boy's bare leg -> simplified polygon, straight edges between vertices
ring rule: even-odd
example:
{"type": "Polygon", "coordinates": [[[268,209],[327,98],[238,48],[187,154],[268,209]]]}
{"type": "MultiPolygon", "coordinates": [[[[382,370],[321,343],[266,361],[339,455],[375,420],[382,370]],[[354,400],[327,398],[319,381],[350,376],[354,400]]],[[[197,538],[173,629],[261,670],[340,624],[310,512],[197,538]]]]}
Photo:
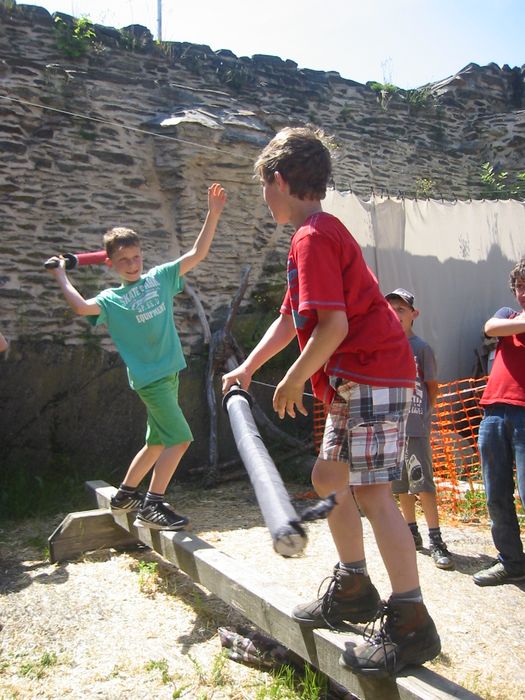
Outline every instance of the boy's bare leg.
{"type": "Polygon", "coordinates": [[[430,492],[424,492],[418,494],[426,521],[429,529],[434,528],[439,528],[439,519],[436,495],[430,492]]]}
{"type": "Polygon", "coordinates": [[[337,504],[328,516],[327,521],[341,562],[355,562],[365,559],[362,524],[360,515],[352,493],[348,485],[349,468],[347,463],[318,459],[312,473],[312,483],[318,495],[323,499],[333,492],[337,492],[337,504]]]}
{"type": "Polygon", "coordinates": [[[312,483],[318,494],[324,498],[335,491],[337,503],[327,518],[334,543],[340,560],[334,568],[333,576],[324,593],[318,592],[318,596],[315,600],[296,606],[292,612],[292,618],[301,624],[311,627],[333,627],[345,621],[357,622],[368,622],[375,618],[380,600],[379,594],[369,577],[366,568],[361,517],[352,493],[348,485],[348,463],[318,459],[312,474],[312,483]]]}
{"type": "Polygon", "coordinates": [[[398,494],[400,507],[406,522],[408,523],[412,523],[416,522],[416,498],[413,494],[405,493],[398,494]]]}
{"type": "MultiPolygon", "coordinates": [[[[418,493],[418,495],[428,528],[439,528],[439,518],[436,498],[435,493],[425,492],[418,493]]],[[[416,496],[406,493],[404,494],[399,494],[399,501],[403,515],[407,523],[411,523],[416,522],[416,496]]]]}
{"type": "Polygon", "coordinates": [[[164,445],[149,445],[145,444],[133,459],[130,465],[123,481],[123,485],[132,488],[136,488],[140,483],[144,477],[151,469],[161,454],[164,448],[164,445]]]}
{"type": "Polygon", "coordinates": [[[414,590],[419,587],[419,578],[417,569],[416,550],[412,535],[393,497],[390,483],[359,486],[354,486],[354,491],[359,504],[372,526],[377,544],[390,579],[393,593],[398,594],[414,590]]]}
{"type": "Polygon", "coordinates": [[[183,456],[191,443],[185,442],[176,445],[164,448],[156,461],[149,488],[150,492],[158,494],[164,494],[170,481],[178,466],[183,456]]]}
{"type": "Polygon", "coordinates": [[[190,441],[167,447],[159,445],[153,446],[143,454],[142,458],[135,467],[135,472],[138,472],[138,467],[146,467],[149,457],[157,455],[150,482],[148,491],[135,519],[134,525],[145,527],[156,530],[180,531],[190,522],[187,517],[176,513],[163,499],[170,480],[178,466],[182,457],[190,445],[190,441]]]}

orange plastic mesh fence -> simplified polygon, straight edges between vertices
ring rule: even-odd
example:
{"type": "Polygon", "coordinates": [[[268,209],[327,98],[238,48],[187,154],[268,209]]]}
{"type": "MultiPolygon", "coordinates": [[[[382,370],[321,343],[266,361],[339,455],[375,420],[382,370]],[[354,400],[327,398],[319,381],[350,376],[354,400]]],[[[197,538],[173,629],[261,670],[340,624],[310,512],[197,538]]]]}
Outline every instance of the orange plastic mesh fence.
{"type": "Polygon", "coordinates": [[[486,515],[486,500],[483,488],[480,462],[477,444],[478,431],[482,416],[480,401],[487,380],[487,376],[479,378],[466,378],[439,385],[439,391],[433,415],[431,438],[434,476],[438,501],[442,513],[465,520],[476,519],[486,515]]]}
{"type": "Polygon", "coordinates": [[[314,397],[313,406],[313,440],[316,453],[319,453],[322,442],[326,418],[326,405],[318,399],[314,397]]]}
{"type": "MultiPolygon", "coordinates": [[[[440,384],[432,421],[431,442],[434,477],[436,485],[436,493],[441,514],[466,521],[487,517],[486,499],[482,481],[481,467],[477,443],[478,431],[482,416],[480,402],[487,380],[486,376],[479,378],[466,378],[440,384]]],[[[321,445],[326,417],[326,406],[318,400],[314,400],[313,420],[314,424],[314,443],[317,453],[321,445]]],[[[520,519],[525,518],[525,511],[516,493],[517,509],[520,519]]]]}

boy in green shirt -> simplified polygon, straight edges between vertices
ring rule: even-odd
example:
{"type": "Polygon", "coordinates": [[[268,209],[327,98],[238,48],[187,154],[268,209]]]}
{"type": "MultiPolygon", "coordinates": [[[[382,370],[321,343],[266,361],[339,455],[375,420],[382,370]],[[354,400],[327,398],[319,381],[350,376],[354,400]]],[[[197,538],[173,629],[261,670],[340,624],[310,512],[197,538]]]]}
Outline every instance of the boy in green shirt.
{"type": "Polygon", "coordinates": [[[65,275],[65,259],[59,256],[59,266],[48,270],[56,279],[67,302],[75,313],[84,316],[94,325],[105,324],[127,368],[130,386],[137,392],[147,409],[147,427],[145,444],[134,458],[119,489],[111,501],[111,509],[118,511],[138,511],[135,524],[159,530],[181,530],[189,523],[188,518],[177,514],[164,500],[165,491],[182,457],[191,443],[193,436],[178,403],[178,374],[186,365],[173,317],[173,296],[183,290],[183,276],[205,258],[210,248],[226,199],[226,193],[220,184],[214,183],[208,189],[208,211],[203,227],[191,250],[172,262],[160,265],[143,274],[143,256],[138,235],[129,228],[113,228],[104,235],[104,242],[109,264],[120,276],[121,286],[104,290],[92,299],[85,300],[65,275]],[[138,485],[153,469],[148,491],[145,496],[138,490],[138,485]]]}

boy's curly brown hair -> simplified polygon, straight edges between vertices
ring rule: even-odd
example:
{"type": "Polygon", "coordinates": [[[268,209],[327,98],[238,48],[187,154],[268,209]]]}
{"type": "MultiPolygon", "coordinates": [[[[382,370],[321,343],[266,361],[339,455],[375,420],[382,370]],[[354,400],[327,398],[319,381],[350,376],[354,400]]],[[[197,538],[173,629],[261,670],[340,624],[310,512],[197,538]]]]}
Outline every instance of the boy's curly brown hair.
{"type": "Polygon", "coordinates": [[[512,270],[509,277],[509,285],[511,290],[515,295],[516,288],[516,284],[518,280],[525,280],[525,257],[518,262],[512,270]]]}
{"type": "Polygon", "coordinates": [[[323,199],[326,194],[327,185],[330,180],[332,172],[330,152],[324,142],[325,137],[323,132],[305,127],[286,127],[277,133],[262,151],[255,162],[254,169],[255,175],[265,182],[271,184],[274,180],[274,172],[279,172],[289,186],[291,195],[297,196],[300,200],[309,199],[323,199]]]}
{"type": "Polygon", "coordinates": [[[118,248],[122,247],[141,246],[139,235],[134,230],[122,227],[115,227],[110,229],[104,234],[103,241],[107,256],[110,258],[118,248]]]}

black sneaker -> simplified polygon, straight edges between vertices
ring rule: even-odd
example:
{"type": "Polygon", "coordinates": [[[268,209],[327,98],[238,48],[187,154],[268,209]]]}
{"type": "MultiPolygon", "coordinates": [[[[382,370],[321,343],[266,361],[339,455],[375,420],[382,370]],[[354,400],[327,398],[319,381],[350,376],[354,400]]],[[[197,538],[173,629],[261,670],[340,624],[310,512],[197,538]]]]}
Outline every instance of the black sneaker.
{"type": "Polygon", "coordinates": [[[346,621],[354,623],[367,622],[373,619],[376,615],[380,600],[378,592],[367,575],[348,572],[343,569],[337,564],[331,577],[326,577],[319,587],[317,599],[305,605],[300,605],[294,608],[291,615],[295,621],[309,627],[320,627],[335,628],[346,621]],[[325,582],[328,582],[325,593],[320,596],[320,590],[325,582]]]}
{"type": "Polygon", "coordinates": [[[373,624],[371,631],[365,630],[363,643],[352,648],[349,644],[340,658],[340,665],[351,669],[354,673],[374,676],[380,678],[395,674],[408,665],[421,664],[436,657],[441,652],[441,642],[434,623],[423,603],[404,601],[392,602],[384,603],[373,624]],[[375,632],[374,627],[377,620],[380,624],[379,632],[375,632]]]}
{"type": "Polygon", "coordinates": [[[421,533],[418,530],[414,532],[412,529],[411,532],[414,542],[415,546],[418,551],[422,549],[423,547],[423,541],[421,533]]]}
{"type": "Polygon", "coordinates": [[[144,494],[138,490],[136,490],[131,494],[126,494],[119,491],[110,499],[110,509],[117,512],[120,511],[132,512],[139,510],[143,503],[144,499],[144,494]]]}
{"type": "Polygon", "coordinates": [[[451,570],[455,568],[455,565],[450,553],[442,540],[438,541],[432,541],[431,539],[429,548],[430,554],[437,568],[445,570],[451,570]]]}
{"type": "Polygon", "coordinates": [[[521,573],[512,573],[506,570],[502,562],[498,560],[492,566],[487,569],[481,570],[473,575],[473,579],[476,584],[480,586],[491,586],[522,581],[525,580],[525,570],[521,573]]]}
{"type": "Polygon", "coordinates": [[[182,530],[189,523],[189,519],[185,516],[179,515],[166,503],[160,502],[154,502],[143,506],[139,511],[134,522],[134,526],[140,526],[158,530],[166,530],[175,531],[182,530]]]}

